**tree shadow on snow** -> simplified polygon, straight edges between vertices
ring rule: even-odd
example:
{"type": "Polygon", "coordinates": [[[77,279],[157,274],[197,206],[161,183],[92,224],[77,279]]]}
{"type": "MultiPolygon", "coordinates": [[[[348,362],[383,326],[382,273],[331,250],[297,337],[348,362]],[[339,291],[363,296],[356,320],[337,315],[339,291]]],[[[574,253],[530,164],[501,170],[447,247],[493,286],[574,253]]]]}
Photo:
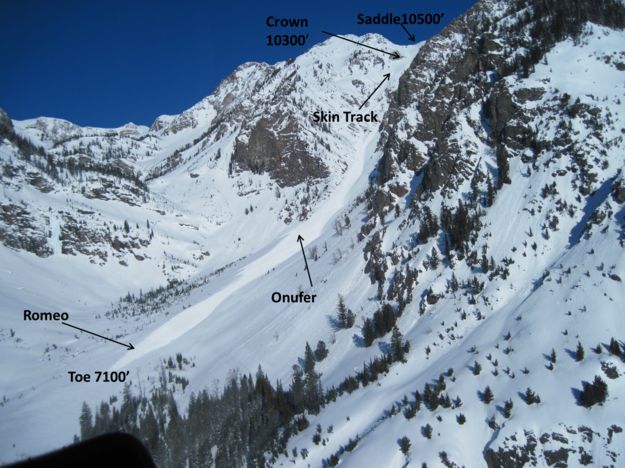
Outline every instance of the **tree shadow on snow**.
{"type": "Polygon", "coordinates": [[[364,340],[361,336],[355,333],[354,333],[352,337],[353,341],[356,346],[356,347],[363,348],[365,347],[364,340]]]}
{"type": "Polygon", "coordinates": [[[378,344],[380,351],[385,354],[391,354],[391,348],[390,344],[384,341],[380,341],[378,344]]]}
{"type": "Polygon", "coordinates": [[[326,315],[328,322],[331,328],[334,332],[337,332],[342,329],[339,325],[339,321],[333,315],[329,314],[326,315]]]}
{"type": "MultiPolygon", "coordinates": [[[[571,392],[575,400],[578,405],[581,405],[581,398],[582,390],[577,388],[571,387],[571,392]]],[[[582,385],[587,384],[589,383],[583,380],[582,385]]]]}
{"type": "Polygon", "coordinates": [[[586,200],[586,204],[583,209],[583,215],[579,222],[571,229],[569,236],[569,248],[578,243],[584,234],[588,223],[592,215],[601,204],[607,199],[611,192],[612,185],[615,179],[614,177],[604,181],[602,185],[589,197],[586,200]]]}
{"type": "Polygon", "coordinates": [[[572,349],[565,348],[565,351],[569,356],[570,357],[575,360],[577,356],[577,354],[575,350],[570,350],[572,349]]]}

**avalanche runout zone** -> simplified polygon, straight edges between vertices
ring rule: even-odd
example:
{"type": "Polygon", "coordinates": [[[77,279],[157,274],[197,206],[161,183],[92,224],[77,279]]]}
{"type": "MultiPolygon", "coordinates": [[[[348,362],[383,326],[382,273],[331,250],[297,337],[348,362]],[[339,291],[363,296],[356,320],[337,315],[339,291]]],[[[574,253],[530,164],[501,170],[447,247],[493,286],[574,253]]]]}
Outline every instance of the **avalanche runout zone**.
{"type": "Polygon", "coordinates": [[[119,369],[154,351],[167,345],[192,329],[210,316],[223,301],[282,263],[295,254],[299,254],[295,240],[299,233],[308,243],[318,238],[337,213],[341,209],[351,200],[355,192],[354,188],[362,178],[369,165],[364,163],[366,158],[372,159],[378,134],[373,130],[366,137],[362,145],[355,150],[353,163],[348,168],[344,175],[343,181],[330,198],[323,203],[312,217],[292,229],[269,251],[243,268],[234,281],[208,299],[188,308],[163,324],[136,345],[132,353],[127,353],[110,368],[119,369]]]}

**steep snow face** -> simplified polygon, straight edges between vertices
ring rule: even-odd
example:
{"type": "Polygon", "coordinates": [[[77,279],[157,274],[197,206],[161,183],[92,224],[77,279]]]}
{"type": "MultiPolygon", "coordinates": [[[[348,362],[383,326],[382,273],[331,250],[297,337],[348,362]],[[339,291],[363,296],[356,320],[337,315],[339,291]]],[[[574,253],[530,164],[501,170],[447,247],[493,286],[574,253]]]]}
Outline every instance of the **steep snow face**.
{"type": "MultiPolygon", "coordinates": [[[[346,123],[318,124],[311,120],[315,110],[330,112],[355,111],[389,72],[390,78],[362,110],[383,116],[392,89],[420,46],[396,46],[377,35],[350,38],[402,54],[397,61],[333,38],[292,61],[275,64],[243,64],[208,97],[178,116],[160,116],[149,129],[130,124],[117,129],[82,128],[60,119],[43,118],[5,124],[1,148],[3,200],[0,224],[4,245],[0,249],[3,267],[2,295],[5,314],[1,345],[13,365],[2,382],[3,406],[3,462],[63,445],[76,432],[74,415],[83,400],[96,400],[116,391],[115,386],[74,387],[67,382],[67,370],[82,368],[104,369],[123,365],[134,373],[157,367],[162,357],[181,346],[200,350],[211,340],[212,358],[200,365],[217,379],[250,357],[249,366],[256,367],[255,348],[270,359],[277,355],[261,346],[276,331],[259,334],[247,326],[250,345],[231,361],[222,359],[228,352],[218,342],[234,341],[239,332],[230,329],[234,320],[245,323],[254,307],[230,315],[231,302],[243,295],[246,308],[255,301],[254,287],[271,270],[289,264],[289,276],[274,275],[274,279],[295,288],[287,278],[301,274],[301,252],[295,240],[300,233],[308,244],[330,231],[335,215],[365,188],[377,157],[373,152],[379,123],[346,123]],[[269,171],[242,167],[232,158],[237,145],[245,145],[261,120],[267,131],[279,141],[292,131],[305,151],[304,160],[319,160],[326,171],[290,185],[280,183],[269,171]],[[24,324],[20,311],[24,309],[69,311],[72,323],[136,345],[134,356],[54,324],[24,324]],[[208,328],[214,338],[200,335],[214,318],[220,325],[208,328]],[[59,421],[63,428],[37,423],[51,420],[59,421]],[[149,288],[165,287],[162,291],[143,295],[149,288]]],[[[275,372],[290,368],[298,353],[296,343],[303,337],[298,331],[281,344],[282,358],[276,361],[275,372]]],[[[263,292],[263,311],[254,318],[256,324],[274,314],[270,293],[263,292]]],[[[213,380],[198,373],[197,389],[213,380]]],[[[135,382],[153,377],[150,369],[135,382]]]]}
{"type": "MultiPolygon", "coordinates": [[[[403,58],[393,61],[380,54],[334,38],[314,47],[307,53],[293,60],[272,65],[251,63],[240,67],[218,87],[215,93],[187,112],[189,120],[203,122],[185,141],[193,140],[191,146],[169,145],[179,150],[174,158],[168,157],[154,166],[163,174],[150,182],[151,189],[184,209],[203,214],[214,227],[210,230],[218,234],[213,240],[226,248],[239,250],[239,257],[255,251],[285,231],[290,224],[307,219],[340,185],[347,170],[359,157],[356,149],[379,124],[348,123],[343,120],[331,124],[313,122],[313,114],[317,111],[341,113],[347,110],[355,111],[382,80],[385,73],[390,73],[391,79],[370,101],[362,111],[373,111],[381,120],[388,101],[388,90],[394,89],[400,75],[420,46],[394,46],[379,35],[369,35],[358,39],[379,48],[399,51],[403,58]],[[212,119],[201,117],[205,109],[212,109],[212,119]],[[260,233],[256,228],[260,219],[266,228],[260,233]]],[[[228,252],[222,264],[233,259],[228,252]]]]}
{"type": "MultiPolygon", "coordinates": [[[[67,175],[48,193],[30,172],[48,174],[42,160],[24,161],[17,156],[18,139],[2,145],[3,163],[27,182],[22,186],[3,177],[3,191],[12,201],[4,215],[54,252],[43,256],[1,248],[3,308],[11,313],[3,326],[0,346],[11,367],[0,382],[3,395],[0,453],[9,460],[62,445],[78,432],[78,414],[83,400],[93,404],[121,391],[119,385],[68,385],[66,370],[130,370],[133,391],[140,392],[158,383],[164,361],[180,352],[194,364],[175,372],[190,382],[188,386],[172,382],[182,409],[194,390],[219,387],[231,371],[254,372],[260,363],[271,379],[289,383],[292,364],[301,363],[305,342],[325,341],[331,353],[316,366],[325,388],[340,387],[348,376],[358,376],[316,415],[307,415],[310,427],[294,436],[276,465],[321,466],[333,456],[344,466],[464,465],[477,466],[579,464],[616,465],[622,464],[625,411],[618,400],[624,391],[623,304],[625,217],[623,70],[625,33],[586,21],[575,39],[545,40],[538,60],[530,61],[535,15],[541,3],[482,1],[428,43],[410,48],[395,47],[376,35],[357,39],[400,52],[402,59],[391,61],[332,38],[289,63],[242,65],[207,98],[179,116],[161,116],[150,129],[127,137],[110,136],[111,147],[127,150],[125,177],[136,198],[108,200],[81,196],[81,182],[67,175]],[[89,263],[89,255],[59,255],[58,244],[77,248],[60,207],[65,202],[94,227],[97,212],[110,226],[116,262],[89,263]],[[367,363],[391,349],[390,333],[382,334],[365,347],[363,324],[387,303],[411,351],[373,381],[362,382],[367,363]],[[19,321],[19,311],[26,308],[69,310],[75,323],[135,345],[132,352],[46,324],[36,328],[19,321]],[[386,114],[382,125],[335,123],[319,127],[309,119],[311,111],[355,109],[390,70],[389,91],[376,94],[366,109],[386,114]],[[318,161],[309,178],[294,185],[280,172],[291,163],[273,166],[248,149],[259,134],[298,157],[318,161]],[[597,375],[607,382],[609,396],[601,406],[581,407],[578,393],[597,375]],[[356,325],[346,330],[336,328],[336,305],[339,294],[356,316],[356,325]],[[272,294],[299,291],[317,295],[314,303],[273,303],[272,294]],[[50,220],[43,232],[25,207],[37,204],[50,220]],[[310,288],[296,237],[302,234],[314,285],[310,288]],[[138,295],[137,289],[159,284],[165,276],[168,287],[138,295]],[[406,436],[412,449],[404,456],[397,442],[406,436]],[[132,179],[139,170],[149,178],[145,186],[132,179]],[[323,444],[312,441],[319,425],[323,444]],[[129,288],[135,294],[117,301],[129,288]]],[[[31,133],[33,141],[66,158],[76,151],[104,158],[106,152],[82,137],[67,140],[68,154],[31,133]]],[[[18,133],[34,132],[31,124],[14,123],[18,133]]],[[[87,190],[104,185],[101,179],[84,181],[87,190]]]]}

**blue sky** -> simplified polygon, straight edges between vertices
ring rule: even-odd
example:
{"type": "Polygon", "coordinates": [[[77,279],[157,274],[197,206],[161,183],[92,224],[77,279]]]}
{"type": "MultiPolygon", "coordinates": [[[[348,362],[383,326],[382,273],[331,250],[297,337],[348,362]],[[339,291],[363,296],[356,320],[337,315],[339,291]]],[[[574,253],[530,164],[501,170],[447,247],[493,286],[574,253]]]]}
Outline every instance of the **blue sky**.
{"type": "Polygon", "coordinates": [[[343,1],[339,0],[289,1],[205,1],[37,0],[0,0],[0,105],[16,120],[44,115],[64,118],[82,125],[113,127],[130,121],[148,125],[159,115],[179,113],[212,92],[216,85],[241,63],[248,61],[263,61],[271,63],[299,55],[316,43],[325,39],[322,29],[339,34],[377,32],[397,43],[408,44],[407,35],[399,25],[356,25],[356,14],[396,13],[445,13],[439,26],[406,26],[420,40],[428,38],[473,4],[474,0],[432,1],[343,1]],[[307,18],[310,25],[304,32],[310,35],[305,47],[270,47],[266,45],[266,35],[273,32],[266,25],[267,16],[307,18]]]}

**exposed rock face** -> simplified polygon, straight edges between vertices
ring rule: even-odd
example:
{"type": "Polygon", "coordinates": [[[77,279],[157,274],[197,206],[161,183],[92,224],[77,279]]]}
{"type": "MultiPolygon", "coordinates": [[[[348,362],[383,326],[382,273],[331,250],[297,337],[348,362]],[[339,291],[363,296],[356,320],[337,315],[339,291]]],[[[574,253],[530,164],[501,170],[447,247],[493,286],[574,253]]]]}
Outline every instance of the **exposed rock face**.
{"type": "Polygon", "coordinates": [[[615,201],[620,204],[625,203],[625,182],[621,177],[621,179],[615,182],[612,187],[612,194],[615,201]]]}
{"type": "Polygon", "coordinates": [[[0,241],[5,245],[14,249],[23,249],[33,253],[40,257],[46,257],[52,254],[53,250],[48,244],[47,234],[46,230],[27,210],[20,206],[13,204],[2,204],[0,207],[0,241]]]}
{"type": "Polygon", "coordinates": [[[13,124],[11,120],[5,111],[1,108],[0,109],[0,134],[4,134],[8,131],[12,130],[13,128],[13,124]]]}
{"type": "MultiPolygon", "coordinates": [[[[182,135],[192,135],[187,143],[174,149],[155,166],[149,170],[148,179],[152,180],[165,175],[189,163],[211,145],[218,145],[220,141],[231,139],[232,143],[221,150],[228,165],[229,173],[233,178],[246,172],[266,174],[281,187],[293,187],[303,183],[332,186],[334,182],[327,180],[330,173],[339,174],[343,171],[355,144],[347,143],[353,136],[376,127],[372,126],[349,125],[345,122],[314,121],[312,114],[319,111],[338,112],[357,109],[371,91],[370,84],[354,78],[349,86],[343,80],[345,76],[364,77],[368,72],[385,73],[390,65],[378,53],[348,45],[338,39],[332,39],[327,43],[317,46],[301,57],[271,65],[260,63],[244,63],[222,82],[213,93],[192,108],[177,116],[160,116],[149,131],[162,136],[177,134],[183,142],[182,135]]],[[[387,41],[379,35],[367,35],[362,39],[373,45],[386,48],[387,41]]],[[[407,147],[404,157],[413,158],[407,147]]],[[[409,58],[403,58],[403,63],[407,65],[409,58]]]]}
{"type": "Polygon", "coordinates": [[[485,0],[476,4],[467,13],[450,24],[445,30],[422,47],[409,68],[401,78],[395,96],[383,122],[380,148],[383,152],[377,181],[381,186],[392,180],[405,169],[423,177],[416,195],[427,194],[444,186],[452,189],[458,186],[472,161],[473,150],[456,137],[467,125],[486,136],[485,141],[506,158],[512,149],[526,147],[532,138],[532,130],[525,125],[528,119],[519,105],[540,98],[544,91],[540,88],[529,89],[514,96],[509,93],[506,77],[524,78],[554,43],[568,36],[578,34],[586,21],[623,28],[622,8],[615,4],[602,9],[587,0],[578,0],[569,4],[541,1],[504,3],[485,0]],[[505,16],[515,21],[498,21],[505,16]],[[476,111],[480,113],[478,121],[475,117],[476,111]]]}
{"type": "Polygon", "coordinates": [[[489,98],[487,103],[488,109],[488,115],[490,116],[491,128],[494,140],[500,141],[501,140],[514,142],[520,133],[514,127],[510,127],[508,124],[512,119],[520,114],[519,106],[517,106],[509,92],[504,86],[497,88],[489,98]]]}
{"type": "MultiPolygon", "coordinates": [[[[110,245],[115,252],[135,254],[143,248],[148,246],[151,241],[147,238],[142,238],[140,233],[130,232],[112,233],[108,227],[96,222],[87,223],[84,219],[78,219],[67,212],[61,212],[62,224],[60,230],[61,253],[72,255],[82,254],[94,260],[106,261],[108,257],[106,246],[110,245]]],[[[78,211],[80,215],[89,215],[99,221],[95,213],[78,211]]]]}
{"type": "Polygon", "coordinates": [[[327,168],[321,160],[312,156],[305,142],[298,138],[299,128],[296,120],[290,116],[277,115],[271,119],[261,118],[253,128],[246,143],[238,139],[232,158],[233,165],[238,169],[249,170],[254,173],[262,173],[266,172],[282,186],[292,186],[303,182],[309,178],[320,178],[328,176],[327,168]],[[281,130],[277,133],[272,129],[279,126],[281,130]]]}
{"type": "Polygon", "coordinates": [[[403,166],[412,171],[426,170],[423,183],[432,190],[440,187],[455,169],[462,170],[463,161],[458,156],[464,152],[453,136],[457,126],[456,116],[459,110],[484,97],[486,85],[477,73],[489,63],[502,60],[496,53],[501,46],[492,39],[484,40],[483,51],[470,38],[474,38],[479,25],[482,5],[474,7],[464,16],[454,22],[441,34],[429,41],[422,47],[405,74],[401,77],[395,99],[386,115],[382,128],[383,155],[379,183],[387,183],[403,166]],[[416,114],[415,125],[406,125],[406,115],[416,114]],[[484,51],[493,51],[492,58],[484,51]],[[431,167],[424,168],[428,160],[431,167]]]}
{"type": "Polygon", "coordinates": [[[504,448],[500,447],[497,451],[490,449],[486,452],[485,458],[488,468],[516,468],[521,467],[531,462],[535,464],[536,460],[536,453],[537,441],[534,435],[530,432],[525,432],[525,444],[517,442],[517,437],[512,435],[511,446],[504,445],[504,448]],[[517,444],[512,445],[512,441],[517,444]]]}
{"type": "Polygon", "coordinates": [[[615,461],[611,447],[613,434],[617,433],[621,426],[613,425],[605,429],[605,435],[586,426],[572,427],[561,425],[567,435],[558,432],[544,433],[537,438],[533,432],[527,430],[509,435],[500,441],[500,446],[496,449],[490,448],[485,451],[485,460],[488,467],[506,467],[515,468],[525,466],[550,466],[562,468],[569,466],[585,466],[593,464],[593,452],[596,458],[602,447],[608,457],[615,461]]]}

